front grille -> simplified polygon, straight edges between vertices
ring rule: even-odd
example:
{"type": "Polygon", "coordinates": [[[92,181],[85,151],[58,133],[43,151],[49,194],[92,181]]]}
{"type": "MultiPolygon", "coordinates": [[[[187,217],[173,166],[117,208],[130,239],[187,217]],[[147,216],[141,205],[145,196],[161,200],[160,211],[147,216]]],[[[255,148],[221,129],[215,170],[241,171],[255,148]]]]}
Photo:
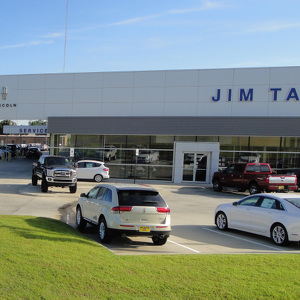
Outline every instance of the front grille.
{"type": "Polygon", "coordinates": [[[62,170],[58,170],[54,172],[54,176],[57,177],[71,177],[71,172],[66,170],[67,171],[62,170]]]}

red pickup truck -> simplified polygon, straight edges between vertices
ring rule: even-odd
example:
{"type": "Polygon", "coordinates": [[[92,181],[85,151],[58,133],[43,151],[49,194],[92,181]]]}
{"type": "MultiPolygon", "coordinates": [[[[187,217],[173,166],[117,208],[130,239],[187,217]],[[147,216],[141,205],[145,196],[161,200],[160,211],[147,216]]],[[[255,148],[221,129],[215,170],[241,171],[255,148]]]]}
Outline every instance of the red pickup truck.
{"type": "Polygon", "coordinates": [[[269,164],[265,163],[235,163],[230,165],[224,170],[219,172],[215,172],[212,179],[213,187],[214,191],[221,191],[223,187],[235,188],[241,191],[245,191],[248,189],[251,195],[265,191],[270,192],[292,191],[297,190],[297,179],[296,175],[288,175],[284,174],[282,175],[274,174],[269,164]]]}

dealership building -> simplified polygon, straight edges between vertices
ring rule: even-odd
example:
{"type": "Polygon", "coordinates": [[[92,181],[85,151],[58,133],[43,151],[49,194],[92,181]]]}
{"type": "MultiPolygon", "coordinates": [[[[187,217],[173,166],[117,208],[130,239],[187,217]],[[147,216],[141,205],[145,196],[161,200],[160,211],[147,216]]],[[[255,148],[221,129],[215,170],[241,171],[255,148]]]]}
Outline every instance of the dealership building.
{"type": "Polygon", "coordinates": [[[71,154],[73,160],[86,158],[106,161],[112,178],[135,178],[170,181],[177,183],[186,182],[210,183],[213,172],[233,162],[244,161],[267,162],[275,169],[300,167],[300,67],[278,67],[274,68],[248,68],[226,69],[113,72],[21,75],[0,75],[0,120],[47,120],[51,152],[55,154],[63,153],[71,154]]]}

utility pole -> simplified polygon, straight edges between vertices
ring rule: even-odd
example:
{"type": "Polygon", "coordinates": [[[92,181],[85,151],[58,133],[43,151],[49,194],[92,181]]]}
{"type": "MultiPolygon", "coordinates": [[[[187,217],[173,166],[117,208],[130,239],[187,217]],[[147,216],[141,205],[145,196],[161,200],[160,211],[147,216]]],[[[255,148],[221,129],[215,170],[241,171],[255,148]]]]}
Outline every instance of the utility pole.
{"type": "Polygon", "coordinates": [[[67,28],[68,12],[68,0],[67,0],[66,5],[66,15],[65,30],[65,36],[64,51],[64,60],[63,69],[63,73],[65,72],[65,68],[66,54],[66,50],[67,34],[67,28]]]}

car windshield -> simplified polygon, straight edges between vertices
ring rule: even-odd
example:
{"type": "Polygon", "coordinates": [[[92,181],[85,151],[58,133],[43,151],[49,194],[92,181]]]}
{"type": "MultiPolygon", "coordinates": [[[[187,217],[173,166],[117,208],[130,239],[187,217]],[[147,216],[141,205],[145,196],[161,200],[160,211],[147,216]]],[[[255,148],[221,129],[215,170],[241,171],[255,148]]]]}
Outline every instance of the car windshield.
{"type": "Polygon", "coordinates": [[[70,164],[68,159],[67,158],[59,157],[49,157],[45,160],[45,164],[48,165],[60,165],[69,166],[70,164]]]}
{"type": "Polygon", "coordinates": [[[285,200],[291,203],[297,207],[298,208],[300,208],[300,198],[285,198],[285,200]]]}
{"type": "Polygon", "coordinates": [[[140,150],[140,152],[138,153],[143,154],[149,154],[149,151],[145,150],[140,150]]]}
{"type": "Polygon", "coordinates": [[[166,207],[166,204],[162,197],[161,197],[157,191],[134,190],[119,190],[118,193],[119,205],[122,206],[149,206],[162,207],[166,207]]]}

